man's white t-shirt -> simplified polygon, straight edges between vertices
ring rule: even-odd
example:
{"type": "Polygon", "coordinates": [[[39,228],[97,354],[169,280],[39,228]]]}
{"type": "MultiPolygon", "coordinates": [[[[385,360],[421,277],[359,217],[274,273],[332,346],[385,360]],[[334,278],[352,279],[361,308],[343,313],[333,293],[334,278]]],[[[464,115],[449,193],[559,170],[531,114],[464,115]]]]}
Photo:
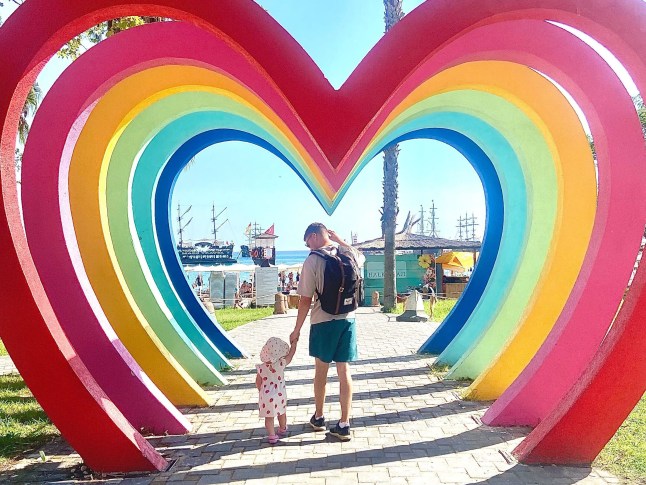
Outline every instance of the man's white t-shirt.
{"type": "MultiPolygon", "coordinates": [[[[310,323],[315,324],[332,320],[354,318],[355,312],[333,315],[322,310],[320,303],[316,294],[317,289],[320,294],[323,290],[324,280],[325,262],[324,258],[314,254],[310,254],[306,259],[302,268],[297,290],[298,295],[315,299],[314,303],[310,316],[310,323]]],[[[343,254],[350,256],[356,261],[358,266],[362,266],[365,260],[364,256],[354,248],[345,246],[339,246],[338,251],[343,254]]],[[[337,248],[331,245],[319,248],[318,251],[324,252],[330,254],[336,254],[337,248]]]]}

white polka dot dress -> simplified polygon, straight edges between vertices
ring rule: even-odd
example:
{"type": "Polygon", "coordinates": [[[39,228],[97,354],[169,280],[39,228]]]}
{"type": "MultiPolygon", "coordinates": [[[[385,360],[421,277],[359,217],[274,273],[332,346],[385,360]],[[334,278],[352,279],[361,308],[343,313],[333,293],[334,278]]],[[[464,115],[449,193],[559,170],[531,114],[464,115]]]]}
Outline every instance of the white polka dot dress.
{"type": "Polygon", "coordinates": [[[263,347],[260,353],[261,364],[256,365],[257,373],[260,377],[259,400],[259,411],[260,417],[275,417],[279,415],[285,414],[287,399],[284,373],[286,365],[285,357],[289,352],[291,346],[281,339],[271,336],[263,347]]]}
{"type": "Polygon", "coordinates": [[[260,417],[275,417],[279,415],[285,414],[287,401],[285,381],[284,380],[284,372],[286,365],[285,360],[281,358],[277,362],[273,363],[268,362],[256,365],[257,371],[261,379],[261,383],[259,391],[259,411],[260,417]]]}

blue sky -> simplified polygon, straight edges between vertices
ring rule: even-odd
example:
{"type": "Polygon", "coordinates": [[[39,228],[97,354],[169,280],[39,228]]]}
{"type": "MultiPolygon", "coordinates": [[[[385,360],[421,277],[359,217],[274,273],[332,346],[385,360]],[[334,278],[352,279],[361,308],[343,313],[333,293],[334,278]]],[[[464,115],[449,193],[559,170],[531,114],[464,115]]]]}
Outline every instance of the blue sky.
{"type": "MultiPolygon", "coordinates": [[[[228,207],[220,221],[228,220],[218,232],[218,239],[232,240],[237,244],[244,243],[243,231],[249,222],[256,222],[266,228],[275,222],[278,250],[304,249],[302,235],[305,228],[312,221],[324,222],[348,240],[354,231],[361,241],[380,236],[379,209],[382,203],[381,185],[383,165],[381,155],[373,160],[359,175],[332,216],[328,216],[295,173],[281,161],[263,150],[246,144],[231,142],[211,147],[198,154],[195,164],[181,174],[172,197],[174,215],[179,202],[184,207],[192,206],[191,214],[194,219],[186,229],[185,237],[197,239],[211,235],[210,209],[214,202],[217,210],[228,207]]],[[[328,0],[324,2],[305,2],[297,0],[258,0],[260,4],[302,45],[320,67],[333,86],[339,87],[365,55],[383,35],[383,3],[379,0],[328,0]]],[[[403,222],[408,211],[419,213],[421,204],[427,211],[433,199],[436,204],[440,236],[452,238],[457,234],[456,223],[460,215],[475,213],[478,224],[476,234],[483,234],[485,218],[484,197],[479,179],[467,161],[453,149],[438,142],[424,140],[407,142],[401,145],[399,182],[400,208],[399,224],[403,222]]],[[[39,76],[39,85],[45,93],[68,63],[54,57],[39,76]]],[[[0,15],[5,20],[16,7],[8,2],[0,10],[0,15]]],[[[420,4],[423,0],[404,0],[405,14],[420,4]]]]}
{"type": "MultiPolygon", "coordinates": [[[[214,202],[217,210],[228,208],[220,220],[228,219],[218,234],[218,239],[231,240],[238,244],[244,243],[243,231],[249,222],[256,222],[265,228],[275,222],[279,250],[304,249],[302,235],[305,228],[312,221],[324,222],[348,240],[352,231],[358,234],[359,241],[380,236],[379,210],[381,206],[382,156],[375,157],[359,175],[332,216],[328,216],[293,171],[278,159],[258,147],[232,142],[218,145],[205,150],[196,157],[196,163],[181,174],[172,198],[174,214],[178,203],[185,207],[192,205],[193,220],[186,230],[185,237],[197,239],[211,236],[210,207],[214,202]]],[[[333,86],[339,87],[369,50],[383,35],[383,3],[379,0],[328,0],[324,2],[304,2],[300,0],[257,0],[299,42],[320,67],[333,86]]],[[[484,230],[485,218],[484,194],[478,178],[468,162],[452,148],[435,141],[420,140],[405,142],[400,147],[399,200],[400,214],[397,222],[402,223],[408,211],[418,214],[422,205],[427,210],[433,200],[437,209],[439,236],[450,238],[457,237],[457,219],[466,213],[475,215],[478,223],[475,234],[480,238],[484,230]]],[[[40,86],[46,92],[68,62],[53,58],[38,78],[40,86]]],[[[0,15],[4,20],[16,9],[14,4],[7,2],[0,10],[0,15]]],[[[403,0],[404,12],[408,13],[423,0],[403,0]]]]}
{"type": "MultiPolygon", "coordinates": [[[[349,241],[351,231],[357,233],[360,241],[380,236],[379,208],[382,204],[381,188],[383,164],[381,155],[373,160],[359,175],[332,216],[328,216],[294,172],[278,159],[259,148],[232,142],[211,147],[198,155],[196,163],[180,175],[173,197],[174,213],[178,203],[185,207],[192,205],[193,220],[187,228],[186,236],[190,238],[208,237],[210,233],[210,208],[214,201],[217,209],[227,207],[226,216],[229,220],[218,233],[218,238],[241,243],[243,230],[250,221],[266,227],[275,222],[278,249],[305,249],[302,240],[303,231],[310,222],[319,221],[336,230],[349,241]]],[[[258,2],[293,35],[320,67],[333,86],[339,87],[365,55],[384,34],[382,1],[348,0],[335,0],[324,2],[308,2],[285,0],[269,0],[258,2]]],[[[400,209],[399,224],[403,222],[408,211],[419,213],[421,204],[427,211],[433,199],[436,205],[440,235],[451,238],[456,236],[456,223],[460,214],[474,213],[479,224],[475,230],[479,236],[484,229],[485,215],[483,190],[477,176],[467,161],[453,149],[437,141],[408,141],[401,146],[399,183],[400,209]]],[[[408,12],[422,1],[404,1],[404,11],[408,12]]]]}

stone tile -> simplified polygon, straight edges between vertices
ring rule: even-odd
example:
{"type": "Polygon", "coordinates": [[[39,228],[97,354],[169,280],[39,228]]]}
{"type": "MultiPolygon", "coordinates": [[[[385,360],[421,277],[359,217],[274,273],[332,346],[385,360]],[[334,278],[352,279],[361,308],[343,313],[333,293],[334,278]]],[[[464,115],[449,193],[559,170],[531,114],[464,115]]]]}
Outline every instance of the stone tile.
{"type": "MultiPolygon", "coordinates": [[[[189,436],[163,436],[151,438],[151,443],[167,456],[177,461],[169,471],[150,475],[147,483],[219,484],[224,483],[341,485],[345,483],[444,484],[484,482],[529,484],[622,483],[608,472],[568,467],[531,467],[507,464],[498,450],[510,451],[530,430],[526,428],[491,428],[478,425],[473,416],[481,416],[487,404],[461,401],[455,394],[466,384],[452,381],[439,381],[427,370],[435,358],[414,354],[438,324],[418,323],[396,324],[374,309],[360,309],[357,318],[360,360],[351,365],[354,378],[353,440],[341,443],[322,432],[314,433],[307,424],[314,409],[312,382],[314,370],[305,345],[300,346],[286,374],[289,400],[288,415],[290,435],[275,446],[266,444],[264,427],[257,414],[253,367],[260,349],[268,336],[275,335],[287,339],[295,321],[295,311],[248,324],[233,330],[232,335],[251,355],[251,359],[234,361],[234,370],[228,373],[230,386],[206,389],[215,405],[207,409],[183,408],[195,431],[189,436]]],[[[71,470],[82,460],[60,439],[45,446],[48,463],[39,463],[37,451],[19,461],[11,470],[0,473],[0,480],[29,477],[35,483],[71,478],[71,470]]],[[[330,427],[338,419],[340,411],[338,403],[339,386],[335,368],[330,366],[325,413],[330,427]]],[[[13,365],[0,357],[0,374],[13,365]]],[[[303,327],[301,342],[307,342],[309,328],[303,327]]],[[[116,483],[108,480],[94,480],[98,483],[116,483]]]]}

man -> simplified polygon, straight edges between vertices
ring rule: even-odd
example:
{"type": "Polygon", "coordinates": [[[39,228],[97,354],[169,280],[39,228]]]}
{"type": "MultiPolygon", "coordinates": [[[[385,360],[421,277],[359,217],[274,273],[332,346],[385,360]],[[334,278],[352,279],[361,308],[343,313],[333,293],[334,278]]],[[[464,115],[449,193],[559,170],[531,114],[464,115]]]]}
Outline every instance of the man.
{"type": "MultiPolygon", "coordinates": [[[[356,329],[354,312],[334,315],[324,312],[318,299],[314,297],[317,292],[322,293],[324,282],[325,259],[315,254],[310,254],[305,261],[301,271],[297,292],[300,296],[300,300],[295,328],[290,337],[292,345],[298,341],[301,328],[306,318],[313,300],[314,304],[310,318],[310,330],[309,353],[315,360],[314,394],[315,398],[315,412],[310,421],[310,425],[317,431],[326,430],[323,410],[325,399],[328,369],[331,362],[335,362],[340,385],[341,419],[329,432],[343,441],[350,440],[350,414],[352,399],[352,380],[349,363],[357,359],[356,329]]],[[[338,251],[351,257],[361,266],[365,258],[355,249],[338,236],[334,231],[327,229],[322,223],[311,223],[304,233],[305,244],[311,250],[334,254],[338,251]],[[333,244],[338,243],[338,249],[333,244]]]]}

